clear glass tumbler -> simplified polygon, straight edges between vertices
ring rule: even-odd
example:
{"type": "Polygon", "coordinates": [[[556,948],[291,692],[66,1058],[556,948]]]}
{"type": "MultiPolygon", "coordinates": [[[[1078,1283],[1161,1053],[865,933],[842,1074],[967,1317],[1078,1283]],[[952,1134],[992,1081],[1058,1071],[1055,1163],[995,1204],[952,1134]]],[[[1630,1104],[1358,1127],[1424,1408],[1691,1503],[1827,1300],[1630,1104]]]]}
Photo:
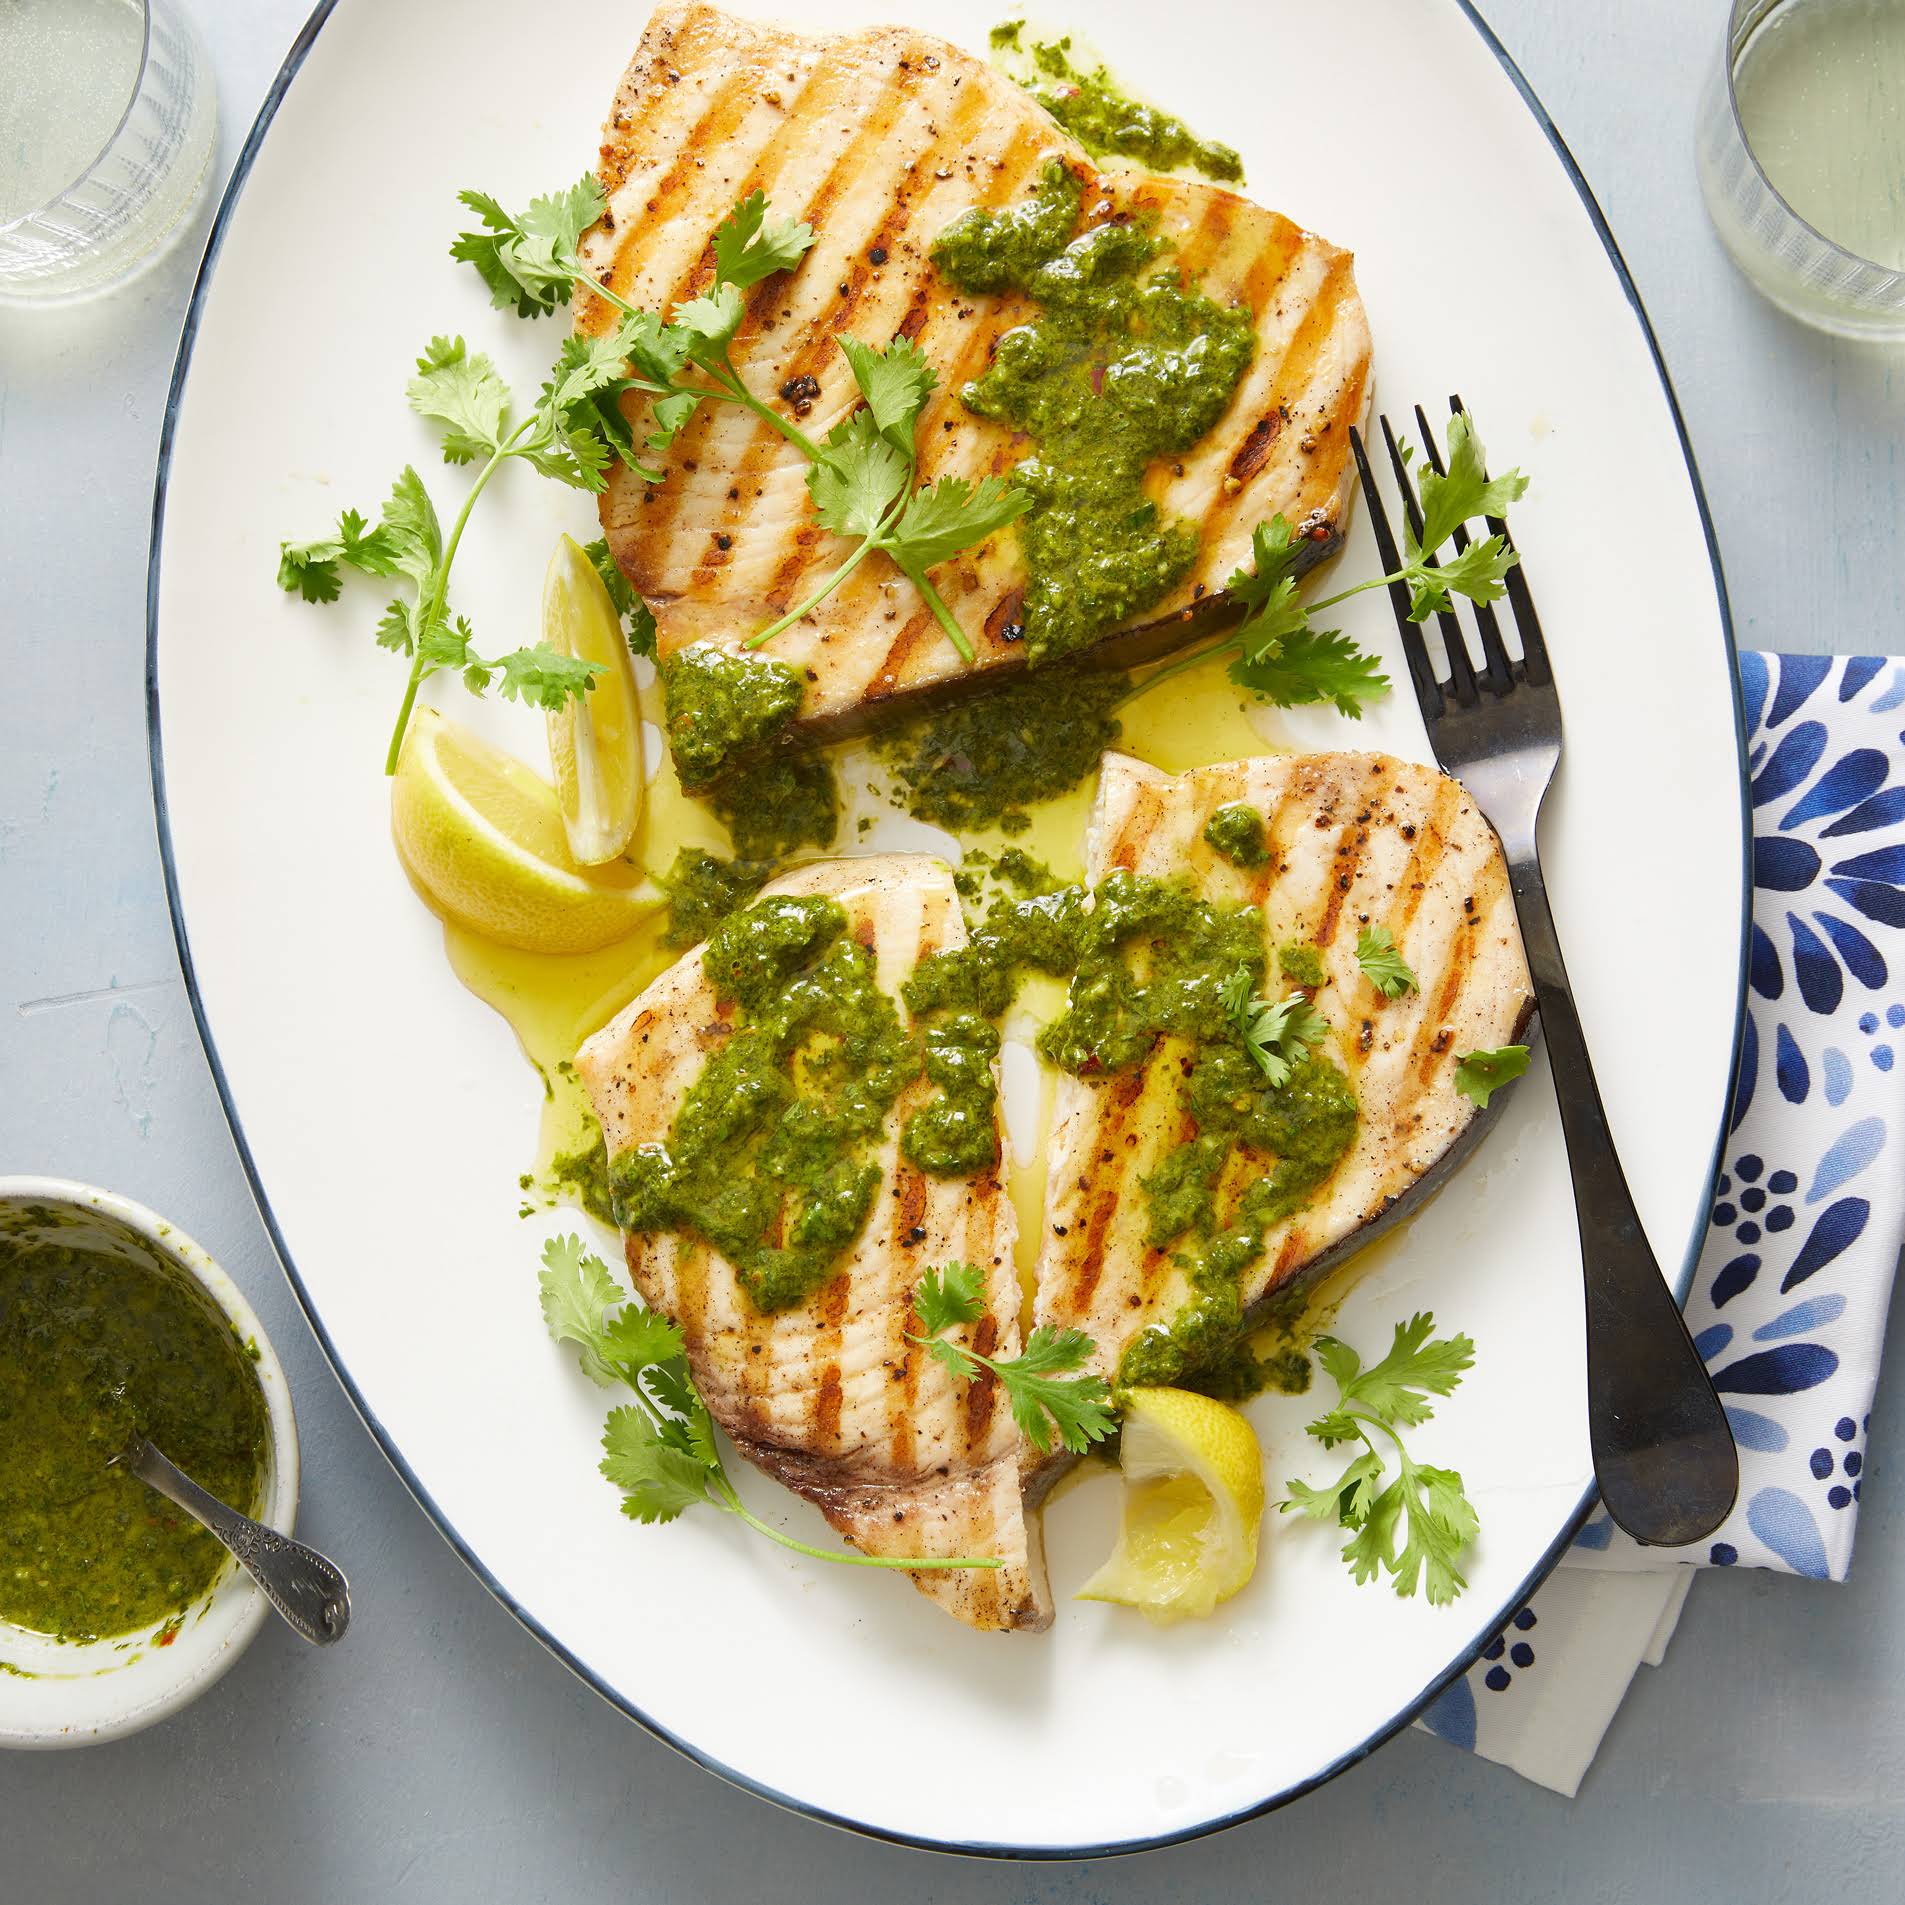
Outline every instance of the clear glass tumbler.
{"type": "Polygon", "coordinates": [[[39,301],[91,295],[117,283],[154,258],[190,213],[208,177],[216,130],[215,89],[202,45],[190,21],[167,0],[0,0],[0,301],[39,301]]]}
{"type": "Polygon", "coordinates": [[[1700,181],[1717,232],[1746,277],[1772,302],[1805,323],[1843,336],[1905,338],[1905,0],[1733,0],[1723,47],[1699,109],[1697,148],[1700,181]]]}

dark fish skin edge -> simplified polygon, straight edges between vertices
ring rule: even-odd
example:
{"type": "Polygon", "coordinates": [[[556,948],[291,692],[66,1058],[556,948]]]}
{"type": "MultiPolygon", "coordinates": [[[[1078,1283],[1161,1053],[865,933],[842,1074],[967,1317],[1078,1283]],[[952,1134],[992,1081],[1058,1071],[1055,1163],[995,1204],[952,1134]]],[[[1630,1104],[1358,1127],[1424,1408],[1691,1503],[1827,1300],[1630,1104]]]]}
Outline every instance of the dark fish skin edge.
{"type": "MultiPolygon", "coordinates": [[[[917,713],[932,712],[1018,678],[1024,667],[1022,659],[1008,658],[983,671],[982,686],[969,674],[901,691],[875,701],[866,701],[830,716],[792,722],[778,745],[823,745],[878,730],[917,713]]],[[[1096,671],[1115,671],[1159,660],[1207,637],[1217,635],[1241,620],[1244,612],[1231,596],[1217,592],[1186,610],[1099,641],[1083,652],[1082,665],[1096,671]]],[[[1302,576],[1338,552],[1345,539],[1333,523],[1325,540],[1311,542],[1297,562],[1295,573],[1302,576]]],[[[733,757],[738,761],[772,749],[733,757]]]]}

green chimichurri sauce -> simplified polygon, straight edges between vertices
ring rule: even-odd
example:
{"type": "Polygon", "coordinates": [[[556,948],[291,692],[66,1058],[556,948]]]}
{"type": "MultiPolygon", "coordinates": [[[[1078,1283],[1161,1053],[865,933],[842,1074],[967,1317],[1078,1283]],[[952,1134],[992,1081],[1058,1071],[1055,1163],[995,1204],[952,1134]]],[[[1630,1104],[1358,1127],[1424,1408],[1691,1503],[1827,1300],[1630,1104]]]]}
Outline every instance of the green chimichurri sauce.
{"type": "Polygon", "coordinates": [[[993,1070],[1000,1048],[1000,1034],[989,1019],[975,1012],[953,1012],[925,1026],[924,1035],[924,1075],[939,1091],[907,1121],[902,1138],[902,1153],[920,1169],[942,1176],[969,1176],[992,1167],[997,1162],[997,1093],[993,1070]]]}
{"type": "Polygon", "coordinates": [[[730,1037],[712,1054],[675,1117],[665,1146],[625,1150],[610,1163],[616,1219],[627,1230],[691,1230],[727,1257],[757,1308],[770,1312],[796,1305],[824,1283],[865,1220],[882,1173],[871,1155],[896,1096],[920,1070],[920,1049],[875,981],[873,956],[846,933],[846,913],[829,899],[782,897],[765,900],[721,923],[709,943],[704,968],[719,997],[740,1008],[730,1037]]]}
{"type": "Polygon", "coordinates": [[[268,1445],[268,1413],[253,1364],[224,1314],[187,1277],[148,1261],[129,1261],[94,1245],[0,1237],[0,1619],[72,1642],[131,1632],[183,1610],[211,1585],[226,1561],[225,1550],[191,1518],[108,1460],[141,1432],[212,1493],[243,1511],[255,1509],[268,1445]]]}
{"type": "Polygon", "coordinates": [[[1298,986],[1312,991],[1326,984],[1327,975],[1320,953],[1312,945],[1292,944],[1281,947],[1278,956],[1279,967],[1283,976],[1298,986]]]}
{"type": "Polygon", "coordinates": [[[767,864],[744,860],[725,860],[705,852],[686,849],[679,851],[667,875],[660,882],[669,897],[669,923],[663,939],[671,947],[689,947],[707,938],[722,920],[748,903],[772,871],[767,864]]]}
{"type": "Polygon", "coordinates": [[[1264,818],[1256,809],[1243,802],[1219,807],[1210,817],[1203,830],[1203,837],[1213,850],[1239,867],[1252,868],[1264,865],[1269,858],[1264,818]]]}
{"type": "Polygon", "coordinates": [[[874,737],[875,752],[892,768],[906,810],[915,817],[954,831],[995,826],[1021,832],[1029,823],[1026,807],[1063,793],[1097,770],[1103,754],[1122,732],[1113,712],[1130,687],[1125,675],[1061,669],[1024,676],[992,692],[914,718],[874,737]]]}
{"type": "Polygon", "coordinates": [[[767,658],[741,655],[699,642],[672,654],[661,666],[667,736],[681,784],[691,792],[713,784],[733,759],[758,751],[782,731],[798,709],[804,691],[800,674],[789,665],[767,658]]]}
{"type": "Polygon", "coordinates": [[[1094,156],[1113,154],[1131,157],[1161,172],[1186,167],[1218,181],[1240,182],[1244,174],[1239,154],[1227,145],[1198,138],[1181,119],[1129,97],[1101,65],[1087,73],[1071,64],[1071,39],[1025,44],[1022,38],[1023,21],[1012,21],[994,29],[990,37],[995,52],[1021,55],[1031,61],[1032,73],[1018,82],[1094,156]]]}
{"type": "Polygon", "coordinates": [[[1022,968],[1072,973],[1066,1010],[1041,1029],[1037,1046],[1048,1062],[1088,1079],[1126,1071],[1144,1062],[1161,1036],[1176,1036],[1192,1046],[1180,1090],[1189,1137],[1144,1180],[1153,1247],[1171,1246],[1191,1285],[1189,1301],[1167,1328],[1149,1330],[1127,1347],[1116,1374],[1119,1386],[1190,1385],[1237,1397],[1269,1384],[1301,1386],[1300,1357],[1257,1358],[1247,1342],[1240,1288],[1243,1272],[1261,1255],[1268,1230],[1306,1204],[1354,1138],[1358,1108],[1348,1080],[1337,1066],[1313,1053],[1275,1088],[1251,1059],[1220,995],[1225,980],[1242,963],[1260,982],[1265,965],[1260,915],[1252,905],[1205,902],[1185,886],[1117,872],[1098,886],[1088,907],[1083,888],[995,901],[965,947],[947,949],[922,962],[903,992],[915,1014],[1004,1011],[1022,968]],[[1219,1208],[1225,1169],[1240,1150],[1248,1154],[1255,1175],[1226,1211],[1219,1208]]]}
{"type": "Polygon", "coordinates": [[[1032,437],[1036,451],[1017,466],[1013,478],[1034,500],[1017,527],[1029,577],[1021,616],[1028,662],[1034,667],[1087,646],[1105,631],[1156,604],[1192,568],[1200,541],[1195,523],[1165,520],[1141,485],[1153,461],[1191,449],[1221,418],[1255,352],[1255,326],[1248,308],[1224,308],[1186,288],[1172,269],[1143,275],[1167,246],[1139,224],[1114,220],[1077,232],[1083,183],[1063,162],[1053,161],[1032,198],[998,212],[975,208],[950,225],[932,245],[934,263],[953,284],[971,292],[1021,291],[1038,303],[1039,315],[999,338],[990,368],[961,391],[967,406],[1032,437]]]}
{"type": "Polygon", "coordinates": [[[838,803],[832,763],[821,753],[783,749],[735,764],[706,790],[704,797],[728,828],[741,862],[774,862],[807,845],[825,847],[832,842],[838,823],[838,803]]]}
{"type": "MultiPolygon", "coordinates": [[[[591,1117],[592,1139],[576,1148],[553,1156],[547,1170],[547,1185],[553,1193],[579,1203],[588,1214],[610,1228],[616,1224],[613,1195],[605,1142],[599,1126],[591,1117]]],[[[532,1180],[524,1180],[526,1189],[532,1180]]]]}

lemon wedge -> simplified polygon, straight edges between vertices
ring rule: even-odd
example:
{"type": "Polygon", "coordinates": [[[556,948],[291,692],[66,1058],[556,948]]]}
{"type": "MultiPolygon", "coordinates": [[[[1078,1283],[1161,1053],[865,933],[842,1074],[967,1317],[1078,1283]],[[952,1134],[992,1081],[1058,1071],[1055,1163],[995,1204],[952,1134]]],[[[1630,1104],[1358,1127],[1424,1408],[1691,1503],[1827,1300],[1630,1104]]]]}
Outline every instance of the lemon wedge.
{"type": "Polygon", "coordinates": [[[427,901],[440,913],[487,939],[532,952],[569,954],[598,950],[633,932],[664,900],[663,892],[630,864],[584,871],[571,858],[556,790],[528,767],[433,709],[419,708],[412,718],[392,784],[392,830],[399,858],[427,901]]]}
{"type": "Polygon", "coordinates": [[[1204,1615],[1244,1586],[1254,1571],[1264,1499],[1260,1448],[1249,1422],[1234,1409],[1202,1395],[1169,1387],[1125,1391],[1121,1458],[1126,1491],[1120,1537],[1111,1557],[1080,1591],[1078,1598],[1134,1606],[1158,1624],[1204,1615]]]}
{"type": "Polygon", "coordinates": [[[599,664],[592,689],[547,715],[548,742],[558,801],[571,859],[583,867],[613,861],[628,846],[641,817],[644,787],[644,766],[637,684],[619,616],[604,584],[583,549],[566,534],[559,540],[546,571],[542,604],[542,638],[559,653],[599,664]]]}

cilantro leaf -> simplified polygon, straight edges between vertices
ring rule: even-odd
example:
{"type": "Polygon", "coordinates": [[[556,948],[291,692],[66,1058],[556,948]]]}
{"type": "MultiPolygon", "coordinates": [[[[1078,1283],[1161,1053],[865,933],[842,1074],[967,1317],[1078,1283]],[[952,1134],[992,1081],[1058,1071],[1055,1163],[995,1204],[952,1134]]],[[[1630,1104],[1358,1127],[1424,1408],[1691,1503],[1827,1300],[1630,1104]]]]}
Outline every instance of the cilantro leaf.
{"type": "Polygon", "coordinates": [[[1376,659],[1360,650],[1338,630],[1319,631],[1304,625],[1292,626],[1291,607],[1302,613],[1295,599],[1295,585],[1286,579],[1279,586],[1280,594],[1262,619],[1238,632],[1250,645],[1229,667],[1230,678],[1280,707],[1330,701],[1348,718],[1360,718],[1365,701],[1385,694],[1391,685],[1376,659]],[[1250,640],[1264,634],[1275,635],[1274,641],[1250,640]]]}
{"type": "Polygon", "coordinates": [[[386,606],[374,630],[374,638],[378,646],[407,655],[414,653],[415,642],[410,623],[410,609],[401,598],[393,598],[386,606]]]}
{"type": "Polygon", "coordinates": [[[1354,1527],[1354,1534],[1341,1552],[1357,1585],[1365,1585],[1377,1578],[1383,1570],[1393,1571],[1396,1565],[1395,1537],[1403,1506],[1403,1484],[1399,1477],[1367,1502],[1361,1522],[1343,1524],[1354,1527]]]}
{"type": "Polygon", "coordinates": [[[871,412],[863,408],[835,426],[826,439],[826,458],[810,467],[806,481],[819,522],[834,533],[867,539],[876,535],[890,507],[904,491],[908,474],[908,457],[880,435],[871,412]]]}
{"type": "Polygon", "coordinates": [[[815,242],[815,233],[806,222],[769,218],[765,192],[758,188],[736,206],[716,230],[713,243],[716,281],[745,290],[777,272],[793,268],[815,242]]]}
{"type": "Polygon", "coordinates": [[[473,265],[490,289],[493,304],[502,309],[513,305],[523,317],[546,314],[569,302],[576,279],[584,275],[577,254],[583,232],[598,219],[606,203],[596,178],[585,174],[576,184],[559,193],[531,201],[521,217],[513,216],[491,195],[469,190],[459,193],[460,201],[479,214],[484,230],[460,233],[451,246],[451,257],[473,265]]]}
{"type": "Polygon", "coordinates": [[[341,587],[340,563],[372,576],[387,576],[397,571],[397,548],[393,535],[382,522],[370,529],[360,513],[347,509],[340,514],[335,536],[302,543],[285,542],[280,544],[279,586],[311,603],[336,601],[341,587]]]}
{"type": "Polygon", "coordinates": [[[1503,578],[1520,560],[1500,536],[1491,535],[1440,561],[1436,567],[1421,566],[1408,572],[1411,589],[1410,619],[1423,620],[1431,613],[1447,608],[1451,591],[1478,602],[1489,603],[1499,599],[1505,592],[1503,578]]]}
{"type": "Polygon", "coordinates": [[[429,493],[413,466],[406,465],[399,475],[384,506],[380,527],[391,562],[390,573],[402,573],[423,589],[434,580],[443,552],[440,526],[429,493]]]}
{"type": "Polygon", "coordinates": [[[984,1312],[983,1284],[980,1271],[963,1262],[950,1262],[943,1270],[929,1269],[915,1291],[913,1308],[926,1334],[933,1337],[949,1327],[977,1320],[984,1312]]]}
{"type": "Polygon", "coordinates": [[[649,1416],[638,1407],[624,1406],[611,1410],[603,1427],[601,1473],[624,1494],[623,1513],[645,1524],[665,1523],[710,1498],[711,1465],[665,1439],[649,1416]]]}
{"type": "Polygon", "coordinates": [[[544,1247],[539,1282],[541,1307],[546,1329],[557,1343],[571,1342],[578,1346],[582,1368],[599,1386],[611,1386],[622,1374],[615,1359],[608,1353],[604,1319],[607,1310],[624,1302],[625,1296],[600,1258],[587,1251],[580,1238],[574,1234],[549,1240],[544,1247]]]}
{"type": "Polygon", "coordinates": [[[1437,1606],[1450,1604],[1467,1584],[1456,1564],[1460,1553],[1479,1533],[1479,1519],[1464,1493],[1462,1478],[1457,1471],[1413,1463],[1404,1453],[1399,1483],[1407,1530],[1406,1543],[1392,1565],[1396,1595],[1406,1598],[1416,1593],[1419,1577],[1427,1600],[1437,1606]]]}
{"type": "Polygon", "coordinates": [[[1334,1338],[1319,1338],[1316,1347],[1320,1361],[1340,1389],[1343,1406],[1364,1409],[1390,1427],[1415,1427],[1432,1416],[1426,1397],[1450,1395],[1474,1360],[1474,1343],[1465,1334],[1435,1340],[1433,1314],[1422,1312],[1395,1326],[1391,1349],[1380,1362],[1364,1370],[1353,1352],[1334,1338]]]}
{"type": "Polygon", "coordinates": [[[1017,1358],[992,1359],[940,1333],[944,1328],[976,1320],[983,1312],[979,1272],[956,1262],[937,1275],[929,1271],[915,1292],[914,1307],[928,1333],[908,1334],[957,1379],[970,1382],[984,1369],[1001,1383],[1020,1430],[1040,1453],[1050,1452],[1054,1435],[1065,1449],[1078,1454],[1114,1432],[1116,1424],[1106,1383],[1096,1374],[1075,1375],[1095,1347],[1081,1331],[1042,1325],[1033,1331],[1017,1358]]]}
{"type": "Polygon", "coordinates": [[[1361,930],[1356,945],[1356,957],[1363,974],[1385,998],[1394,999],[1419,988],[1417,977],[1402,956],[1388,926],[1372,925],[1361,930]]]}
{"type": "Polygon", "coordinates": [[[1033,1330],[1019,1358],[1002,1361],[982,1359],[1005,1386],[1018,1427],[1041,1453],[1051,1447],[1047,1418],[1061,1445],[1075,1454],[1110,1435],[1115,1427],[1108,1388],[1101,1376],[1065,1374],[1080,1368],[1094,1347],[1091,1338],[1076,1329],[1058,1330],[1046,1323],[1033,1330]]]}
{"type": "Polygon", "coordinates": [[[1282,591],[1281,585],[1289,581],[1293,595],[1295,567],[1309,544],[1295,537],[1291,524],[1280,511],[1267,523],[1260,523],[1252,533],[1253,568],[1236,570],[1225,585],[1226,593],[1245,604],[1252,614],[1262,614],[1282,591]]]}
{"type": "Polygon", "coordinates": [[[1529,1059],[1529,1048],[1523,1045],[1511,1045],[1491,1050],[1477,1050],[1458,1055],[1454,1079],[1455,1089],[1480,1108],[1486,1108],[1494,1091],[1526,1073],[1529,1059]]]}
{"type": "Polygon", "coordinates": [[[945,477],[910,496],[892,532],[891,548],[902,566],[925,570],[978,543],[1023,514],[1031,506],[1031,495],[997,477],[987,476],[974,487],[961,477],[945,477]]]}
{"type": "Polygon", "coordinates": [[[836,339],[879,431],[901,454],[910,458],[914,449],[915,426],[920,410],[937,383],[936,373],[912,338],[896,337],[884,352],[844,334],[836,339]]]}
{"type": "Polygon", "coordinates": [[[663,1313],[629,1304],[599,1332],[598,1344],[604,1361],[630,1382],[651,1365],[667,1365],[680,1361],[686,1353],[679,1327],[663,1313]]]}
{"type": "Polygon", "coordinates": [[[723,358],[746,316],[746,304],[739,290],[731,283],[716,282],[706,293],[675,306],[672,322],[688,339],[688,358],[702,364],[717,363],[723,358]]]}
{"type": "Polygon", "coordinates": [[[601,579],[624,626],[624,632],[632,654],[655,660],[657,632],[655,620],[645,601],[633,588],[615,560],[604,537],[584,546],[583,552],[601,579]]]}
{"type": "Polygon", "coordinates": [[[1329,1033],[1329,1022],[1299,990],[1273,1002],[1254,997],[1252,968],[1240,964],[1220,986],[1220,998],[1248,1053],[1273,1088],[1283,1086],[1310,1046],[1319,1043],[1329,1033]]]}
{"type": "Polygon", "coordinates": [[[1517,469],[1491,480],[1486,473],[1483,446],[1467,412],[1459,412],[1450,418],[1447,442],[1446,474],[1440,475],[1426,463],[1417,473],[1423,531],[1418,540],[1405,524],[1405,553],[1412,562],[1437,551],[1468,519],[1500,515],[1527,490],[1528,479],[1517,469]]]}
{"type": "Polygon", "coordinates": [[[283,591],[300,595],[307,603],[323,603],[337,600],[342,588],[338,559],[342,553],[342,545],[337,539],[327,538],[301,543],[281,542],[277,583],[283,591]]]}
{"type": "Polygon", "coordinates": [[[437,336],[416,361],[417,374],[406,387],[406,397],[414,412],[443,424],[442,449],[446,463],[459,464],[500,451],[511,395],[486,354],[469,354],[463,339],[437,336]]]}
{"type": "Polygon", "coordinates": [[[602,665],[561,653],[542,641],[506,654],[492,664],[499,673],[498,691],[506,698],[551,711],[559,709],[572,699],[578,699],[592,688],[595,676],[603,672],[602,665]]]}
{"type": "Polygon", "coordinates": [[[1338,1406],[1308,1425],[1308,1433],[1327,1446],[1359,1441],[1362,1445],[1333,1483],[1315,1486],[1292,1480],[1280,1511],[1337,1523],[1353,1532],[1341,1555],[1360,1585],[1389,1573],[1398,1596],[1409,1597],[1421,1590],[1432,1605],[1446,1605],[1467,1585],[1457,1563],[1479,1531],[1479,1520],[1457,1472],[1415,1462],[1402,1442],[1400,1432],[1430,1419],[1429,1397],[1450,1395],[1473,1362],[1473,1343],[1464,1334],[1436,1340],[1432,1316],[1425,1311],[1396,1326],[1391,1348],[1382,1361],[1366,1369],[1355,1351],[1337,1338],[1321,1337],[1314,1346],[1317,1359],[1339,1389],[1338,1406]],[[1385,1485],[1382,1453],[1369,1432],[1373,1426],[1394,1446],[1400,1472],[1385,1485]]]}
{"type": "Polygon", "coordinates": [[[1315,1488],[1294,1479],[1288,1483],[1290,1497],[1279,1505],[1280,1513],[1294,1509],[1308,1518],[1336,1522],[1348,1527],[1360,1526],[1366,1519],[1378,1493],[1382,1470],[1381,1458],[1371,1449],[1365,1448],[1352,1459],[1334,1482],[1315,1488]]]}

